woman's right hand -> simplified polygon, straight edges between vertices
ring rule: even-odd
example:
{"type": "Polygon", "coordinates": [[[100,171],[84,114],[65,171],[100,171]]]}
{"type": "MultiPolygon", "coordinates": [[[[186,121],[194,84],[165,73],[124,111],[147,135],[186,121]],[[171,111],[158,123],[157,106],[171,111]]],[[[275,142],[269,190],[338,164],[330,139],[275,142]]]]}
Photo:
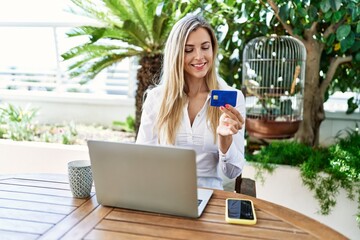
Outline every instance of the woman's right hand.
{"type": "Polygon", "coordinates": [[[238,131],[242,129],[244,124],[244,118],[243,118],[238,110],[232,106],[226,103],[225,107],[223,106],[220,107],[220,110],[222,113],[220,117],[219,124],[217,128],[217,134],[221,135],[222,136],[230,136],[238,133],[238,131]]]}

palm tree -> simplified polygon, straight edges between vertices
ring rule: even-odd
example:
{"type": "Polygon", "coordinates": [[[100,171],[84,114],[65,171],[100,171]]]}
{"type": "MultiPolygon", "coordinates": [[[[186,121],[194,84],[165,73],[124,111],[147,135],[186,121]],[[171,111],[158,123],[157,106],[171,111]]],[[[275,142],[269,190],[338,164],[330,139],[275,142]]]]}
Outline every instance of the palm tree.
{"type": "Polygon", "coordinates": [[[78,10],[72,9],[75,14],[80,14],[97,20],[101,24],[98,26],[81,26],[73,29],[68,35],[69,37],[82,36],[88,36],[89,41],[87,43],[74,47],[62,55],[63,59],[75,61],[68,69],[71,77],[81,77],[84,83],[91,80],[99,73],[106,68],[128,57],[139,57],[139,68],[137,74],[135,128],[137,133],[140,123],[142,105],[144,93],[149,86],[158,83],[161,66],[163,47],[171,28],[176,21],[190,11],[190,7],[185,3],[181,3],[181,1],[165,0],[77,0],[71,0],[78,8],[78,10]]]}

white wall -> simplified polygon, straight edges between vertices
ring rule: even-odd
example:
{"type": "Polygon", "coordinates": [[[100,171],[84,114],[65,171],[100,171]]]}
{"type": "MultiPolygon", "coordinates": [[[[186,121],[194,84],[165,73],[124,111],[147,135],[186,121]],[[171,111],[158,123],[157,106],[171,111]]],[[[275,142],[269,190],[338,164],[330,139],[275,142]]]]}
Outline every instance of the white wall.
{"type": "Polygon", "coordinates": [[[67,162],[74,160],[89,160],[89,155],[87,146],[81,145],[67,145],[51,143],[31,142],[25,142],[6,140],[0,139],[0,174],[10,174],[33,173],[46,173],[67,174],[67,162]]]}
{"type": "Polygon", "coordinates": [[[348,115],[343,112],[326,112],[326,118],[322,123],[320,126],[320,143],[324,145],[328,145],[334,143],[334,136],[336,136],[340,130],[343,130],[348,128],[353,129],[357,128],[355,127],[357,123],[359,128],[360,126],[360,113],[356,112],[357,113],[350,114],[348,115]]]}
{"type": "Polygon", "coordinates": [[[320,127],[320,143],[324,145],[328,145],[334,143],[334,138],[339,132],[341,130],[348,129],[346,128],[355,129],[356,127],[356,123],[360,126],[360,109],[357,109],[354,113],[350,114],[345,113],[348,107],[347,104],[347,100],[352,97],[358,99],[360,95],[354,92],[345,92],[343,93],[338,91],[331,95],[328,100],[324,103],[325,115],[325,119],[322,123],[320,127]]]}

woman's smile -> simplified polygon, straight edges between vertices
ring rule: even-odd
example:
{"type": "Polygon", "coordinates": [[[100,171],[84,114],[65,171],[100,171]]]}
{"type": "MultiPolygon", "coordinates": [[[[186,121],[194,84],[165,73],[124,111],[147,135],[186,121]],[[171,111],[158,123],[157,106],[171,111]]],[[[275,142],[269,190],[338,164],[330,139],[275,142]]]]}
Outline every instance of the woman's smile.
{"type": "Polygon", "coordinates": [[[192,64],[191,64],[196,70],[201,71],[204,69],[207,63],[205,62],[202,63],[192,64]]]}

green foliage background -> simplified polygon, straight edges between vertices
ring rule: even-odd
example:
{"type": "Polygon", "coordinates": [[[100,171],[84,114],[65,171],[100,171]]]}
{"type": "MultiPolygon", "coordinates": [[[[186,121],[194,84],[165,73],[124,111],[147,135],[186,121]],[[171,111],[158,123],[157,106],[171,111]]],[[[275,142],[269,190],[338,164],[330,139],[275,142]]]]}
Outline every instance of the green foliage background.
{"type": "Polygon", "coordinates": [[[340,188],[345,189],[349,198],[358,202],[358,211],[356,218],[360,227],[360,148],[360,134],[358,128],[354,130],[346,130],[346,137],[337,139],[336,143],[328,147],[316,148],[292,141],[276,141],[271,143],[267,146],[262,148],[257,154],[251,154],[247,152],[246,157],[247,161],[255,162],[260,174],[266,171],[272,172],[276,171],[276,165],[281,164],[296,166],[300,168],[302,178],[305,185],[314,192],[314,196],[318,200],[320,207],[320,213],[326,215],[330,213],[332,208],[336,205],[336,199],[339,193],[340,188]]]}
{"type": "MultiPolygon", "coordinates": [[[[272,34],[283,35],[289,35],[277,18],[269,3],[273,3],[278,6],[280,19],[292,28],[293,34],[301,38],[305,38],[306,33],[311,27],[316,27],[317,34],[312,37],[320,43],[325,44],[324,50],[321,56],[320,81],[324,81],[330,65],[337,57],[352,56],[352,61],[342,64],[338,67],[325,96],[325,100],[336,91],[347,91],[360,92],[360,2],[356,0],[274,0],[244,0],[240,1],[230,0],[219,1],[215,0],[208,1],[192,1],[195,8],[199,8],[217,31],[220,42],[220,75],[230,84],[240,89],[242,82],[242,52],[246,43],[257,36],[268,36],[272,34]],[[330,29],[336,29],[330,34],[325,33],[330,29]]],[[[348,100],[348,113],[354,112],[360,104],[360,96],[348,100]]]]}

